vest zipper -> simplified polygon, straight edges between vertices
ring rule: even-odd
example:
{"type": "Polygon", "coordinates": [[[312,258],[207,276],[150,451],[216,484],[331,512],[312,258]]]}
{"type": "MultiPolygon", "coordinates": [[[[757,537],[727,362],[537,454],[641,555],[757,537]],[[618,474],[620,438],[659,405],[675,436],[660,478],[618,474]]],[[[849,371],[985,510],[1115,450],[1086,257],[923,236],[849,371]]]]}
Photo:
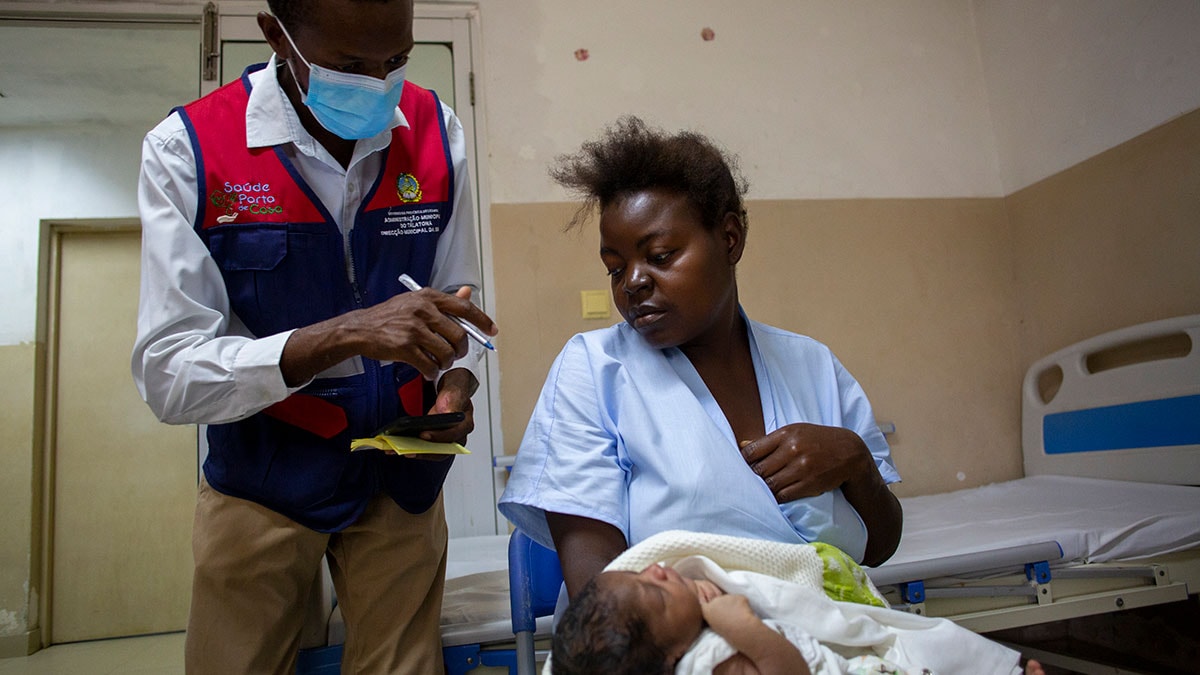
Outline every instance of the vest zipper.
{"type": "Polygon", "coordinates": [[[354,297],[356,308],[362,309],[364,306],[359,286],[357,282],[357,278],[353,248],[351,240],[353,227],[343,235],[343,246],[345,253],[348,278],[354,297]]]}
{"type": "MultiPolygon", "coordinates": [[[[391,420],[384,416],[383,406],[384,396],[381,396],[380,387],[382,368],[379,362],[373,359],[363,359],[364,365],[364,374],[367,380],[368,391],[373,392],[376,403],[375,417],[372,428],[376,428],[391,420]]],[[[354,295],[355,308],[364,309],[363,297],[358,283],[351,239],[354,229],[352,228],[345,236],[347,258],[350,284],[354,295]]]]}

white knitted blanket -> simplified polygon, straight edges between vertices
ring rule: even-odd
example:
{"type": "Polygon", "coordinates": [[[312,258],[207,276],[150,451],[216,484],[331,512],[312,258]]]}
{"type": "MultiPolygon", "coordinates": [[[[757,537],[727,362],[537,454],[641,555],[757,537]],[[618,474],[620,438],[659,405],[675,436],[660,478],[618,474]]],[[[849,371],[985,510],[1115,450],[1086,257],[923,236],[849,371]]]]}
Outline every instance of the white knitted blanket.
{"type": "MultiPolygon", "coordinates": [[[[662,563],[691,578],[707,578],[725,591],[746,596],[757,614],[779,629],[800,648],[815,675],[851,672],[850,660],[865,656],[883,659],[908,671],[940,673],[1020,673],[1018,653],[943,619],[920,616],[883,607],[831,600],[823,589],[823,561],[811,545],[789,544],[694,532],[670,531],[656,534],[625,551],[607,566],[605,570],[640,571],[650,564],[662,563]]],[[[735,652],[721,636],[706,628],[676,668],[676,675],[705,675],[735,652]]],[[[551,673],[548,662],[543,674],[551,673]]]]}
{"type": "Polygon", "coordinates": [[[805,544],[792,544],[706,533],[672,530],[655,534],[623,552],[606,567],[606,571],[624,571],[639,572],[651,564],[658,563],[673,567],[682,559],[696,555],[703,555],[727,571],[743,570],[755,572],[817,590],[823,587],[823,562],[812,546],[805,544]]]}

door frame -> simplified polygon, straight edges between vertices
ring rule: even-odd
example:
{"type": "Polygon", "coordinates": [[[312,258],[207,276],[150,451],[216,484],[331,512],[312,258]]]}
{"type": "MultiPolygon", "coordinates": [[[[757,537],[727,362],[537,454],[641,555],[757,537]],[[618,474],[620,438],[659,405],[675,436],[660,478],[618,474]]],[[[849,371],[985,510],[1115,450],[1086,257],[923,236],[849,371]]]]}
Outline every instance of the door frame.
{"type": "Polygon", "coordinates": [[[57,400],[59,325],[57,314],[61,298],[61,254],[63,237],[75,233],[98,234],[124,234],[141,232],[141,226],[137,218],[105,218],[101,219],[44,219],[39,224],[39,245],[36,341],[40,347],[36,355],[34,447],[33,477],[32,552],[37,559],[30,563],[38,578],[36,627],[29,628],[39,644],[30,643],[30,652],[53,644],[51,613],[53,594],[56,461],[57,400]]]}
{"type": "MultiPolygon", "coordinates": [[[[61,239],[64,234],[141,231],[137,216],[117,218],[44,219],[39,222],[37,266],[31,480],[29,614],[24,635],[0,640],[0,656],[8,656],[15,639],[24,638],[23,654],[28,655],[52,644],[51,621],[54,508],[56,396],[58,324],[51,311],[58,306],[61,239]]],[[[16,1],[0,0],[0,20],[10,24],[104,26],[190,25],[195,27],[198,44],[205,2],[167,2],[139,0],[104,3],[82,0],[68,0],[52,3],[36,0],[16,1]]]]}

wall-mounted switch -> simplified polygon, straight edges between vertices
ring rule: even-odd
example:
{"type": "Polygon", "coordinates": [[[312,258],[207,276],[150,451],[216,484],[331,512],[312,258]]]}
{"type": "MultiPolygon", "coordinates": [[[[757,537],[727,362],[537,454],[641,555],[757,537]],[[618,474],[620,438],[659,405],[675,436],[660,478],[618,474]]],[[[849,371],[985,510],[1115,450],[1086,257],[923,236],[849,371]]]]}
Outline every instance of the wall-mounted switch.
{"type": "Polygon", "coordinates": [[[581,290],[582,318],[587,319],[606,319],[611,317],[611,309],[609,292],[605,290],[581,290]]]}

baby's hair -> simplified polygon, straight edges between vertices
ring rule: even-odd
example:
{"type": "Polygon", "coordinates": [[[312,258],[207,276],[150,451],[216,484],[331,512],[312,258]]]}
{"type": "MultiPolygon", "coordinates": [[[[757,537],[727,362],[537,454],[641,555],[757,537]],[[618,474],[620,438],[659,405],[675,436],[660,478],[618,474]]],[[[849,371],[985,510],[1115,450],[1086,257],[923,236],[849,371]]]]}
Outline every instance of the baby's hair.
{"type": "Polygon", "coordinates": [[[597,673],[608,675],[670,675],[674,669],[673,664],[668,664],[667,654],[656,645],[645,619],[621,607],[614,594],[599,587],[594,578],[573,598],[561,617],[553,639],[551,661],[553,675],[583,675],[597,673]]]}
{"type": "Polygon", "coordinates": [[[648,126],[637,116],[624,116],[606,128],[599,139],[586,142],[575,154],[559,156],[550,170],[551,178],[585,201],[568,224],[567,229],[580,225],[597,206],[601,211],[613,202],[634,192],[655,188],[666,188],[683,194],[697,210],[705,227],[716,230],[728,213],[734,213],[747,225],[743,199],[749,186],[738,170],[737,160],[701,134],[687,130],[672,134],[648,126]]]}

